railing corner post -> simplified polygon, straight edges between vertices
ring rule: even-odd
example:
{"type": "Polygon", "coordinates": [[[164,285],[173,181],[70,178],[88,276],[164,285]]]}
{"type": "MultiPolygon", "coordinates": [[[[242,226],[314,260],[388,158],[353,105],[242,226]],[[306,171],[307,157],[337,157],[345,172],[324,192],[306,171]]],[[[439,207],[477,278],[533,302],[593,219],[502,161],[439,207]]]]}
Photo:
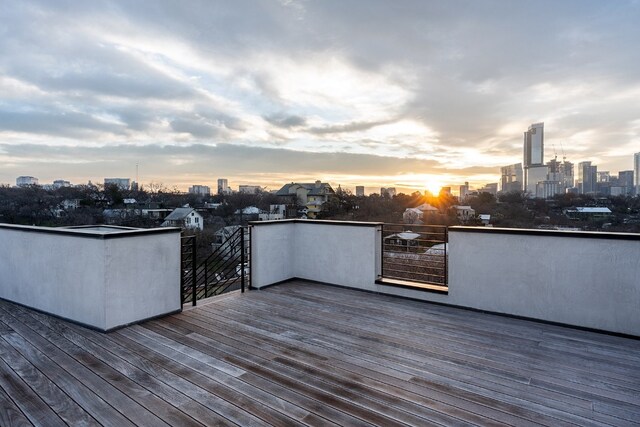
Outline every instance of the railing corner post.
{"type": "Polygon", "coordinates": [[[244,239],[245,228],[241,226],[241,237],[240,241],[241,249],[241,255],[240,257],[241,261],[240,265],[241,271],[241,293],[244,293],[245,289],[245,237],[244,239]]]}
{"type": "Polygon", "coordinates": [[[196,306],[197,293],[196,284],[196,276],[197,270],[196,272],[197,267],[196,262],[197,257],[196,256],[196,239],[195,234],[192,238],[192,258],[191,262],[192,272],[192,306],[196,306]]]}

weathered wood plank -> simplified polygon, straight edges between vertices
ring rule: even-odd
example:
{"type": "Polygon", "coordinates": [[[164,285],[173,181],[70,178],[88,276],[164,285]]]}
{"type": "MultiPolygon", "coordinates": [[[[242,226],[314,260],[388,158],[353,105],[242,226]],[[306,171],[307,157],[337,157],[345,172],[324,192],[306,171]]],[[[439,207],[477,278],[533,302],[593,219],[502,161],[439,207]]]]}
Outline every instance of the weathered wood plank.
{"type": "MultiPolygon", "coordinates": [[[[18,374],[22,380],[34,390],[36,390],[39,397],[67,424],[81,426],[96,426],[100,424],[85,412],[81,407],[59,388],[52,381],[21,355],[5,340],[9,334],[4,334],[3,338],[0,338],[0,358],[18,374]]],[[[17,332],[10,335],[17,335],[17,332]]]]}
{"type": "Polygon", "coordinates": [[[311,425],[556,425],[631,426],[640,423],[640,341],[418,302],[298,281],[259,291],[229,294],[187,311],[106,335],[0,300],[0,425],[43,425],[59,424],[146,425],[311,425]]]}
{"type": "MultiPolygon", "coordinates": [[[[8,310],[20,317],[15,306],[12,311],[4,302],[0,301],[0,320],[14,328],[21,336],[30,342],[71,375],[80,381],[105,401],[128,418],[130,422],[122,422],[126,425],[131,423],[144,425],[154,422],[158,425],[167,425],[163,421],[99,376],[93,372],[94,366],[85,366],[56,346],[47,339],[29,328],[20,320],[10,315],[8,310]]],[[[50,334],[55,337],[54,333],[50,334]]]]}
{"type": "MultiPolygon", "coordinates": [[[[313,388],[306,385],[277,374],[260,366],[251,364],[243,361],[226,357],[222,357],[222,359],[242,367],[242,370],[246,373],[250,373],[261,377],[271,382],[282,385],[289,389],[316,401],[325,406],[334,408],[338,411],[342,410],[341,418],[345,418],[345,423],[355,423],[360,424],[367,423],[372,421],[380,425],[385,422],[389,425],[396,425],[392,419],[377,415],[357,407],[352,407],[342,400],[337,397],[313,388]],[[352,411],[343,411],[348,407],[352,411]]],[[[164,344],[177,350],[186,356],[197,360],[214,358],[207,354],[199,343],[191,341],[190,345],[185,345],[157,333],[146,328],[140,328],[136,331],[149,338],[163,342],[164,344]]],[[[176,335],[172,335],[174,339],[180,339],[176,335]]]]}
{"type": "MultiPolygon", "coordinates": [[[[256,316],[256,307],[252,303],[252,307],[251,312],[254,317],[256,316]]],[[[270,317],[274,317],[278,316],[278,313],[272,310],[270,313],[270,317]]],[[[308,321],[309,317],[309,313],[305,311],[305,318],[307,321],[303,323],[309,323],[308,321]]],[[[232,313],[230,313],[230,317],[234,317],[238,315],[237,311],[232,313]]],[[[300,321],[300,319],[297,320],[293,322],[296,323],[300,321]]],[[[331,337],[335,337],[336,336],[332,333],[331,337]]],[[[376,347],[376,355],[377,353],[378,347],[377,349],[376,347]]],[[[262,322],[266,319],[261,319],[262,322]]],[[[337,348],[341,348],[339,345],[337,348]]],[[[581,415],[585,415],[584,413],[581,415]]]]}
{"type": "MultiPolygon", "coordinates": [[[[237,319],[242,323],[236,323],[232,320],[209,313],[205,317],[203,311],[197,311],[188,316],[182,316],[163,319],[163,325],[169,322],[180,324],[185,322],[194,326],[186,326],[185,329],[195,329],[200,334],[213,338],[217,342],[235,342],[241,348],[251,345],[260,350],[268,350],[275,353],[274,357],[279,358],[278,354],[294,361],[299,361],[327,372],[340,372],[340,377],[351,378],[368,386],[429,407],[438,404],[435,400],[425,399],[421,396],[405,390],[408,378],[400,377],[394,372],[376,365],[367,360],[360,359],[354,360],[342,356],[346,350],[330,352],[323,350],[322,347],[314,346],[279,335],[274,338],[273,334],[257,332],[258,328],[252,328],[245,319],[237,319]],[[309,357],[308,354],[325,355],[328,357],[309,357]],[[302,354],[297,354],[298,349],[309,348],[302,354]],[[330,363],[325,361],[332,356],[330,363]],[[223,338],[219,334],[227,334],[223,338]]],[[[429,375],[429,377],[448,384],[456,384],[458,387],[501,399],[516,404],[527,404],[523,400],[539,405],[562,411],[572,408],[568,412],[585,418],[578,421],[583,424],[587,423],[586,419],[593,419],[608,423],[625,425],[610,417],[594,414],[591,408],[591,402],[540,389],[533,389],[524,384],[525,388],[509,387],[488,381],[480,381],[475,376],[455,374],[470,384],[465,384],[449,377],[429,375]],[[481,388],[472,384],[480,384],[481,388]]],[[[453,415],[457,413],[461,419],[467,419],[474,414],[465,411],[461,416],[458,408],[446,406],[439,409],[453,415]]]]}
{"type": "Polygon", "coordinates": [[[8,427],[32,427],[33,425],[4,390],[0,386],[0,425],[8,427]]]}
{"type": "Polygon", "coordinates": [[[270,401],[277,405],[281,404],[283,408],[290,408],[282,400],[283,398],[303,408],[296,399],[290,398],[288,393],[284,392],[276,393],[264,393],[263,388],[251,381],[251,377],[244,374],[240,377],[234,377],[215,369],[199,360],[188,357],[170,346],[162,345],[148,337],[129,329],[119,331],[113,334],[122,343],[126,338],[138,348],[146,348],[146,351],[140,350],[141,354],[148,359],[169,367],[172,371],[183,374],[189,380],[223,396],[225,400],[219,398],[216,411],[239,425],[247,425],[259,423],[259,419],[252,415],[268,417],[273,413],[271,407],[266,405],[270,401]],[[244,398],[236,390],[246,392],[249,398],[244,398]],[[229,402],[235,402],[248,412],[241,410],[229,402]],[[174,363],[169,363],[170,359],[174,363]],[[178,365],[182,365],[181,369],[178,365]]]}
{"type": "Polygon", "coordinates": [[[243,346],[230,346],[219,340],[209,340],[205,337],[196,335],[189,329],[178,329],[171,327],[163,332],[162,327],[169,326],[165,320],[154,322],[158,327],[147,323],[146,327],[158,333],[195,344],[199,343],[197,348],[210,354],[224,352],[227,356],[220,354],[227,360],[235,360],[236,363],[245,364],[253,368],[254,364],[275,373],[331,394],[336,397],[356,403],[366,409],[408,424],[423,424],[427,419],[419,417],[428,414],[415,413],[421,411],[414,411],[400,399],[380,393],[373,389],[367,389],[352,381],[342,380],[333,375],[321,375],[321,373],[289,360],[281,362],[273,358],[256,356],[260,349],[243,346]]]}
{"type": "Polygon", "coordinates": [[[4,390],[8,395],[12,397],[13,401],[32,423],[37,426],[58,426],[62,427],[66,425],[64,421],[38,396],[36,392],[29,387],[3,360],[0,360],[0,388],[4,390]]]}

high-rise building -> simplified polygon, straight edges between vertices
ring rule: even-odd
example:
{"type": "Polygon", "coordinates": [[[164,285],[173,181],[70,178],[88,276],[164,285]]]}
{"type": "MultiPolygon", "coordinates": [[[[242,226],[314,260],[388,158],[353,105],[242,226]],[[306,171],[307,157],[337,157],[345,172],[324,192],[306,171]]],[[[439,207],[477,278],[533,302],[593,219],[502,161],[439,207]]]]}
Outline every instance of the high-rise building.
{"type": "Polygon", "coordinates": [[[488,193],[493,195],[497,195],[498,187],[498,183],[488,183],[490,184],[485,184],[485,186],[479,189],[478,188],[478,193],[488,193]]]}
{"type": "Polygon", "coordinates": [[[553,180],[545,180],[543,181],[539,181],[536,185],[536,195],[535,193],[536,198],[541,198],[546,199],[553,198],[554,195],[561,193],[560,188],[561,185],[559,181],[553,180]]]}
{"type": "Polygon", "coordinates": [[[16,186],[20,187],[32,185],[38,185],[38,178],[30,176],[18,176],[16,180],[16,186]]]}
{"type": "Polygon", "coordinates": [[[524,160],[523,164],[524,170],[524,190],[531,195],[536,195],[537,182],[546,180],[547,168],[544,164],[544,123],[533,123],[524,134],[524,160]]]}
{"type": "Polygon", "coordinates": [[[634,154],[634,182],[633,184],[635,188],[635,195],[640,196],[640,152],[634,154]]]}
{"type": "Polygon", "coordinates": [[[528,131],[524,132],[524,167],[544,165],[544,123],[536,123],[529,126],[528,131]]]}
{"type": "Polygon", "coordinates": [[[601,172],[597,172],[597,182],[601,183],[604,182],[610,182],[611,178],[610,172],[608,171],[599,171],[601,172]]]}
{"type": "Polygon", "coordinates": [[[464,185],[459,186],[459,199],[461,202],[465,200],[468,196],[469,192],[469,183],[465,181],[464,185]]]}
{"type": "Polygon", "coordinates": [[[228,180],[223,178],[219,178],[217,181],[217,194],[221,195],[222,194],[227,194],[229,193],[228,180]]]}
{"type": "Polygon", "coordinates": [[[564,160],[560,166],[560,170],[562,174],[563,178],[563,186],[565,190],[571,188],[575,187],[574,172],[574,163],[564,160]]]}
{"type": "Polygon", "coordinates": [[[548,167],[545,165],[539,165],[537,166],[530,166],[524,170],[525,174],[525,181],[526,183],[525,190],[529,195],[531,197],[536,197],[537,189],[537,184],[542,181],[546,181],[548,176],[548,167]]]}
{"type": "Polygon", "coordinates": [[[506,193],[507,192],[519,192],[523,190],[523,169],[521,163],[511,165],[502,167],[501,170],[501,191],[506,193]]]}
{"type": "Polygon", "coordinates": [[[105,187],[109,185],[114,185],[123,190],[129,190],[130,188],[130,179],[128,178],[105,178],[104,181],[104,185],[105,187]]]}
{"type": "Polygon", "coordinates": [[[578,190],[580,194],[593,194],[596,192],[597,174],[597,166],[591,165],[591,161],[585,161],[578,164],[578,173],[577,184],[578,190]]]}
{"type": "Polygon", "coordinates": [[[618,178],[618,185],[623,189],[621,195],[632,196],[634,193],[634,170],[629,170],[627,171],[620,171],[618,178]]]}
{"type": "Polygon", "coordinates": [[[364,186],[356,186],[355,188],[356,196],[359,197],[363,197],[365,194],[364,186]]]}
{"type": "Polygon", "coordinates": [[[209,196],[210,194],[210,188],[209,186],[201,185],[194,185],[190,187],[189,186],[188,192],[191,194],[195,194],[201,196],[209,196]]]}

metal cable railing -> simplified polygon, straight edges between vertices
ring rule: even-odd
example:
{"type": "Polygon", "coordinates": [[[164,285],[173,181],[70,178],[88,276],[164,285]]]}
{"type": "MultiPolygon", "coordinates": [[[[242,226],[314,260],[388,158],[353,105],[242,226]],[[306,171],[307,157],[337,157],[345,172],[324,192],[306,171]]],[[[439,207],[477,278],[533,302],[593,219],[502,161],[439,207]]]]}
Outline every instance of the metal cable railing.
{"type": "Polygon", "coordinates": [[[432,225],[400,224],[382,224],[382,249],[381,278],[445,286],[448,282],[447,266],[448,258],[448,230],[446,226],[432,225]]]}

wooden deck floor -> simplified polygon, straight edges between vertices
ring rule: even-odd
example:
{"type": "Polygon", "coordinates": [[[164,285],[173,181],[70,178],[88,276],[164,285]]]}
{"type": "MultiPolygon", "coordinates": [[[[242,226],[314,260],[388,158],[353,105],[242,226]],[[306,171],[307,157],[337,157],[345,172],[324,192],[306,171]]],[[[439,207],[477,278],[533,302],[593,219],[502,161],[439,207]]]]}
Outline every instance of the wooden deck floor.
{"type": "Polygon", "coordinates": [[[152,425],[279,425],[516,425],[638,425],[640,421],[640,341],[621,338],[303,282],[292,282],[264,290],[230,294],[185,312],[104,335],[0,300],[0,425],[152,425]]]}

